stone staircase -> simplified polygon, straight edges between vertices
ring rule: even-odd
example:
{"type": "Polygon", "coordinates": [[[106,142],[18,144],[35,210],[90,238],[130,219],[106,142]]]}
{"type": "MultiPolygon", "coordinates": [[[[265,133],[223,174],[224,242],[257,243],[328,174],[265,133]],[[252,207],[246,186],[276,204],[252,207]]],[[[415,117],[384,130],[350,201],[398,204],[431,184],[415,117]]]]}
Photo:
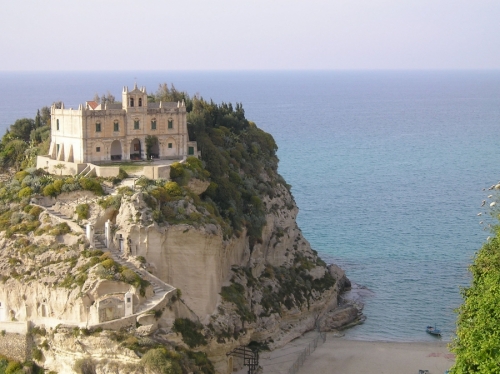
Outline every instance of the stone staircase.
{"type": "Polygon", "coordinates": [[[145,270],[139,268],[125,258],[121,257],[118,251],[107,249],[101,239],[95,238],[94,243],[94,248],[109,252],[113,260],[120,265],[128,268],[135,272],[140,277],[148,281],[153,286],[154,295],[141,304],[136,310],[134,314],[139,314],[148,311],[157,305],[164,297],[168,293],[174,290],[174,287],[162,281],[145,270]]]}
{"type": "Polygon", "coordinates": [[[83,233],[84,232],[84,228],[72,220],[72,219],[53,209],[53,205],[52,207],[46,207],[32,202],[31,204],[39,207],[43,209],[49,214],[54,217],[59,218],[57,219],[61,222],[66,222],[71,229],[75,232],[83,233]]]}
{"type": "Polygon", "coordinates": [[[71,220],[70,217],[68,217],[59,212],[52,209],[52,207],[48,207],[46,208],[45,208],[48,213],[60,219],[67,221],[71,220]]]}

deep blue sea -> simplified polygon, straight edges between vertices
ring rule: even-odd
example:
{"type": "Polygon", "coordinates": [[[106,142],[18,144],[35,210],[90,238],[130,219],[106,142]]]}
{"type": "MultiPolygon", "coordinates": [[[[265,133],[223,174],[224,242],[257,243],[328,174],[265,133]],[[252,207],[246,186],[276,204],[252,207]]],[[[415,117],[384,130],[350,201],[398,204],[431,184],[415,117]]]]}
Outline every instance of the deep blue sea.
{"type": "Polygon", "coordinates": [[[38,108],[62,99],[68,108],[92,99],[95,93],[112,92],[120,101],[122,86],[146,86],[149,91],[156,91],[159,83],[174,83],[176,88],[219,102],[242,102],[248,118],[273,135],[279,147],[280,171],[290,185],[300,210],[298,222],[306,237],[325,260],[336,262],[345,269],[349,278],[370,291],[365,303],[366,322],[348,331],[347,336],[356,339],[400,341],[426,341],[434,339],[425,333],[425,325],[437,323],[444,332],[444,341],[452,337],[456,316],[453,311],[461,302],[459,287],[467,286],[470,280],[467,269],[473,255],[490,234],[479,223],[480,204],[489,192],[482,189],[498,182],[500,177],[500,72],[447,72],[441,71],[413,72],[138,72],[0,73],[0,133],[20,117],[34,117],[38,108]]]}

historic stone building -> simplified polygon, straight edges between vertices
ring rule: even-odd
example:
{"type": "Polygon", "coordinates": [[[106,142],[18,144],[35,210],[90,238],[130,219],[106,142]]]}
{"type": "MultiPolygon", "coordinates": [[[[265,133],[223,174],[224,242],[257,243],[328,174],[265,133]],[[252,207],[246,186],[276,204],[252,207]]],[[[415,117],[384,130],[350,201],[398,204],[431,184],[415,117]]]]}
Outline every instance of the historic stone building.
{"type": "Polygon", "coordinates": [[[152,146],[149,153],[153,158],[166,159],[182,159],[190,155],[197,155],[196,142],[190,142],[187,129],[186,109],[184,102],[148,102],[145,86],[139,89],[136,84],[133,90],[129,92],[128,87],[123,87],[122,98],[122,103],[104,103],[98,104],[94,101],[89,101],[75,109],[65,109],[63,103],[59,109],[52,105],[51,114],[52,129],[49,156],[52,160],[71,162],[76,164],[109,161],[146,159],[146,138],[152,135],[152,146]]]}

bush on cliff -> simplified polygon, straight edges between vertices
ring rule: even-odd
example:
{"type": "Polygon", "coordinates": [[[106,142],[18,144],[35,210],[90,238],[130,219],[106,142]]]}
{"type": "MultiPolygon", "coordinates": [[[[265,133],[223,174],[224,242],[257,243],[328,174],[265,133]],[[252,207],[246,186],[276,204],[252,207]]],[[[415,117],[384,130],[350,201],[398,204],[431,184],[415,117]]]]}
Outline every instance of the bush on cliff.
{"type": "Polygon", "coordinates": [[[141,359],[141,363],[148,369],[157,374],[182,374],[183,372],[181,367],[177,361],[179,355],[174,352],[171,352],[164,348],[158,348],[147,351],[141,359]]]}
{"type": "Polygon", "coordinates": [[[207,342],[204,336],[200,331],[202,330],[202,325],[185,318],[177,318],[174,323],[173,330],[176,332],[181,334],[184,342],[191,348],[202,345],[206,345],[207,342]]]}
{"type": "Polygon", "coordinates": [[[456,337],[451,346],[452,350],[456,355],[455,363],[450,372],[454,374],[495,373],[499,371],[500,353],[499,346],[500,326],[500,268],[500,225],[495,228],[496,237],[485,243],[476,255],[472,265],[468,268],[472,274],[472,282],[471,286],[462,290],[464,302],[458,309],[458,315],[456,337]]]}
{"type": "MultiPolygon", "coordinates": [[[[234,234],[238,235],[246,228],[251,248],[261,240],[262,229],[265,224],[266,208],[262,202],[265,197],[273,194],[273,188],[278,183],[286,185],[277,172],[278,160],[276,156],[277,146],[271,135],[259,129],[256,125],[245,118],[245,112],[240,102],[234,106],[230,103],[215,104],[197,96],[191,98],[187,93],[168,88],[164,83],[155,95],[151,96],[152,101],[180,98],[185,101],[188,114],[188,128],[190,140],[195,140],[201,153],[201,161],[193,157],[189,157],[184,164],[171,164],[170,177],[182,187],[192,177],[211,181],[210,186],[201,197],[202,202],[215,205],[214,218],[219,217],[232,229],[223,228],[225,239],[234,234]]],[[[168,211],[155,214],[159,218],[171,222],[175,216],[168,211]]]]}

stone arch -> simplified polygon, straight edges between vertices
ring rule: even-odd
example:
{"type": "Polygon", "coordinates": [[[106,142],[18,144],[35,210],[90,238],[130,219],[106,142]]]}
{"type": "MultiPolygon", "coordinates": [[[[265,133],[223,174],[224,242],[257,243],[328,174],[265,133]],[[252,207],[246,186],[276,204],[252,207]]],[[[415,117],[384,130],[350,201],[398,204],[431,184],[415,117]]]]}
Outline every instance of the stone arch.
{"type": "Polygon", "coordinates": [[[111,160],[121,160],[122,158],[122,146],[120,140],[114,140],[111,144],[110,150],[110,154],[111,160]]]}
{"type": "Polygon", "coordinates": [[[178,154],[178,148],[177,141],[173,138],[168,138],[165,140],[164,147],[164,154],[166,158],[173,158],[177,156],[178,154]]]}
{"type": "Polygon", "coordinates": [[[142,157],[142,152],[141,143],[140,139],[136,138],[132,140],[130,144],[130,159],[141,159],[142,157]]]}

